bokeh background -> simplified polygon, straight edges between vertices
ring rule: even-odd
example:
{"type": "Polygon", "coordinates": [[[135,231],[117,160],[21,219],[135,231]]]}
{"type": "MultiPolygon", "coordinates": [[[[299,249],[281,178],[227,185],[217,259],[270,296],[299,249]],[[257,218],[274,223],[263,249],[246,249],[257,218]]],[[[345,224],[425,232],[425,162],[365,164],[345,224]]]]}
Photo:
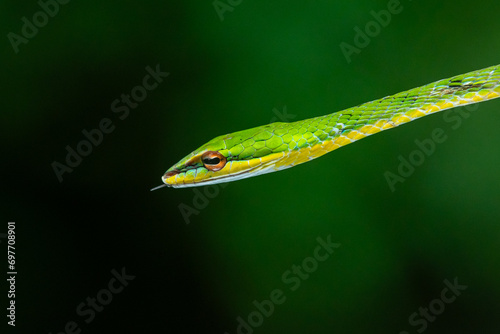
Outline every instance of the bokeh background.
{"type": "Polygon", "coordinates": [[[373,19],[371,12],[386,9],[389,1],[233,1],[221,20],[211,1],[70,1],[15,54],[6,34],[21,32],[23,16],[30,18],[41,9],[37,2],[6,1],[0,5],[2,34],[1,53],[2,194],[0,232],[5,233],[8,220],[17,222],[17,327],[10,330],[22,333],[60,333],[68,321],[76,321],[82,333],[238,333],[238,317],[245,319],[257,309],[252,302],[268,299],[272,290],[281,289],[286,299],[253,333],[416,333],[424,327],[410,325],[408,317],[441,296],[445,280],[457,280],[468,288],[427,326],[425,333],[497,333],[499,305],[500,166],[500,101],[482,103],[456,130],[440,114],[385,132],[293,169],[199,191],[212,197],[203,202],[192,188],[148,191],[159,184],[162,173],[186,154],[217,135],[265,124],[287,111],[288,122],[326,114],[447,77],[500,63],[499,1],[402,1],[403,10],[348,63],[339,46],[342,42],[353,44],[355,26],[362,28],[373,19]],[[415,140],[428,138],[434,128],[443,128],[448,139],[392,193],[383,174],[397,171],[400,156],[407,157],[416,149],[415,140]],[[110,118],[116,127],[60,184],[50,164],[65,161],[67,144],[74,148],[84,138],[81,131],[95,129],[103,118],[110,118]],[[75,311],[78,305],[108,286],[112,268],[136,276],[88,325],[75,311]],[[171,74],[122,120],[110,109],[113,101],[143,82],[147,65],[171,74]],[[318,236],[342,245],[292,292],[281,275],[313,254],[318,236]],[[191,207],[198,211],[185,220],[178,206],[191,207]]]}

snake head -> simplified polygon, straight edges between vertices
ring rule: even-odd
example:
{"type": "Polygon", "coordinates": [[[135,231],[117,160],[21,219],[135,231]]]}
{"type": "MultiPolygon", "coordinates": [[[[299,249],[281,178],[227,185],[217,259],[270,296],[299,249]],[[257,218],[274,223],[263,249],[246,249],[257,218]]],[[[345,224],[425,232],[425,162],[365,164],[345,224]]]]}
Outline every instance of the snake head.
{"type": "Polygon", "coordinates": [[[289,148],[283,141],[280,130],[288,123],[273,123],[267,125],[216,137],[185,157],[165,172],[162,178],[164,185],[159,187],[167,186],[176,188],[200,186],[233,181],[278,170],[280,169],[276,162],[284,157],[289,148]]]}

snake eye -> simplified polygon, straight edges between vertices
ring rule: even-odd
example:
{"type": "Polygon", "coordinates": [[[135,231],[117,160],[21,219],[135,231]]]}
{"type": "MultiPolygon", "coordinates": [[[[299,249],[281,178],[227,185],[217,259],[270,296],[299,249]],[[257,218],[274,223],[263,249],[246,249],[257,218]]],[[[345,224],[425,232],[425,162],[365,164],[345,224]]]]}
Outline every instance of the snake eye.
{"type": "Polygon", "coordinates": [[[222,169],[225,165],[226,163],[226,159],[223,155],[218,152],[214,151],[207,151],[209,152],[205,152],[202,156],[201,159],[204,165],[204,167],[211,171],[218,171],[222,169]]]}

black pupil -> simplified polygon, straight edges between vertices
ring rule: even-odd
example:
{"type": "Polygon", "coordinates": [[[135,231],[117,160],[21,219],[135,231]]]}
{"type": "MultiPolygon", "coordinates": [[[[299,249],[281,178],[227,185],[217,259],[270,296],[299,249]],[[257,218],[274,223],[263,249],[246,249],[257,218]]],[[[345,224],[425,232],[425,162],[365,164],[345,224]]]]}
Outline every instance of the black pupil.
{"type": "Polygon", "coordinates": [[[203,159],[204,164],[211,165],[215,165],[219,164],[221,160],[217,157],[212,157],[214,158],[207,158],[203,159]]]}

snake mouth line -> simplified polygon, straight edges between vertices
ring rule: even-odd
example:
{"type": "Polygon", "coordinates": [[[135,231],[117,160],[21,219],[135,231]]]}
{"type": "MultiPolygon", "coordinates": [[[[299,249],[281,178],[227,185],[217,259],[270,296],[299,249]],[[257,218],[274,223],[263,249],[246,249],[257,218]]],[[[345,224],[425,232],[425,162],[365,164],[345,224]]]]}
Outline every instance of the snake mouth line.
{"type": "Polygon", "coordinates": [[[193,181],[192,183],[185,183],[169,184],[166,186],[176,188],[194,187],[202,185],[209,185],[223,183],[238,180],[249,177],[253,175],[252,171],[243,171],[238,173],[225,175],[214,178],[210,178],[197,181],[193,181]]]}

